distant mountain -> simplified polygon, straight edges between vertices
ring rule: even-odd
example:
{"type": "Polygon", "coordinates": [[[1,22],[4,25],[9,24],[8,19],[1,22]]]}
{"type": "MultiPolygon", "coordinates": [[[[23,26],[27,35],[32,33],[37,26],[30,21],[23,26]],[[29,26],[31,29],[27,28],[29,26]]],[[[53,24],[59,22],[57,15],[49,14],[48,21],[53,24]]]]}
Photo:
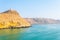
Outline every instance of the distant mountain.
{"type": "Polygon", "coordinates": [[[13,10],[9,9],[11,10],[8,10],[4,12],[0,13],[0,28],[4,28],[17,27],[29,27],[30,25],[30,23],[25,20],[25,19],[21,17],[17,11],[13,10]]]}
{"type": "Polygon", "coordinates": [[[56,20],[47,18],[24,18],[31,24],[60,24],[60,20],[56,20]]]}

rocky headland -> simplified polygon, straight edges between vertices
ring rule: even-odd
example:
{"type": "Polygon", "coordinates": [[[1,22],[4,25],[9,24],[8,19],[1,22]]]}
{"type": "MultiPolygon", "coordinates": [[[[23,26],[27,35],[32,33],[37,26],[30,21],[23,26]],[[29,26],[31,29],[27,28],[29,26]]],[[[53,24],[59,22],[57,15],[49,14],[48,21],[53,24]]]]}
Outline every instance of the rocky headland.
{"type": "Polygon", "coordinates": [[[25,20],[25,19],[21,17],[17,11],[15,10],[9,9],[11,10],[8,10],[4,12],[0,13],[0,28],[19,28],[24,27],[22,28],[27,27],[31,26],[31,24],[25,20]]]}

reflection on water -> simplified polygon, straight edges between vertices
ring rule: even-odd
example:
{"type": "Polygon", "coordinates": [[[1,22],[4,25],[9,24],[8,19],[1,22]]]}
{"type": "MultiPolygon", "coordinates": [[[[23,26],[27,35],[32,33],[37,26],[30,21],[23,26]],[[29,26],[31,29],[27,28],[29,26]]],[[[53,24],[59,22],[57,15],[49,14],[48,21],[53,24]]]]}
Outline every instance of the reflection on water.
{"type": "Polygon", "coordinates": [[[52,24],[49,24],[47,25],[32,25],[32,27],[27,28],[15,29],[8,29],[0,30],[0,40],[60,40],[60,24],[58,25],[53,24],[55,25],[52,24]]]}
{"type": "Polygon", "coordinates": [[[0,30],[0,40],[19,40],[19,36],[20,38],[22,34],[25,30],[21,29],[2,29],[4,30],[0,30]]]}

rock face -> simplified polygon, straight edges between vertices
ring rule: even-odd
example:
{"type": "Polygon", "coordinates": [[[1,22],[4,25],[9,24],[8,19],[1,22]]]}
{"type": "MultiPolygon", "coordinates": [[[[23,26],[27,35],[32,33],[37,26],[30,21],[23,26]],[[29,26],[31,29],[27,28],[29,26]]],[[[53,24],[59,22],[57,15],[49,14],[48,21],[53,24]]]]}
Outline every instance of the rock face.
{"type": "Polygon", "coordinates": [[[56,20],[47,18],[25,18],[29,23],[34,24],[60,24],[60,20],[56,20]]]}
{"type": "Polygon", "coordinates": [[[0,13],[0,28],[4,28],[17,27],[28,27],[32,25],[29,23],[19,15],[17,11],[13,10],[10,10],[0,13]]]}

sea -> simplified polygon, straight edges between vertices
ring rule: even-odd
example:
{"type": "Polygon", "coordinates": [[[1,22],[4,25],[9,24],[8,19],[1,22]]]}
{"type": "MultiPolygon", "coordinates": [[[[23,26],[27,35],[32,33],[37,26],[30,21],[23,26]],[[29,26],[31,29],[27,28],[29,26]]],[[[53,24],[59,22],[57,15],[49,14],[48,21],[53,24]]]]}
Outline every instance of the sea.
{"type": "Polygon", "coordinates": [[[60,40],[60,24],[33,24],[31,27],[27,28],[14,29],[1,29],[0,32],[0,40],[60,40]]]}

